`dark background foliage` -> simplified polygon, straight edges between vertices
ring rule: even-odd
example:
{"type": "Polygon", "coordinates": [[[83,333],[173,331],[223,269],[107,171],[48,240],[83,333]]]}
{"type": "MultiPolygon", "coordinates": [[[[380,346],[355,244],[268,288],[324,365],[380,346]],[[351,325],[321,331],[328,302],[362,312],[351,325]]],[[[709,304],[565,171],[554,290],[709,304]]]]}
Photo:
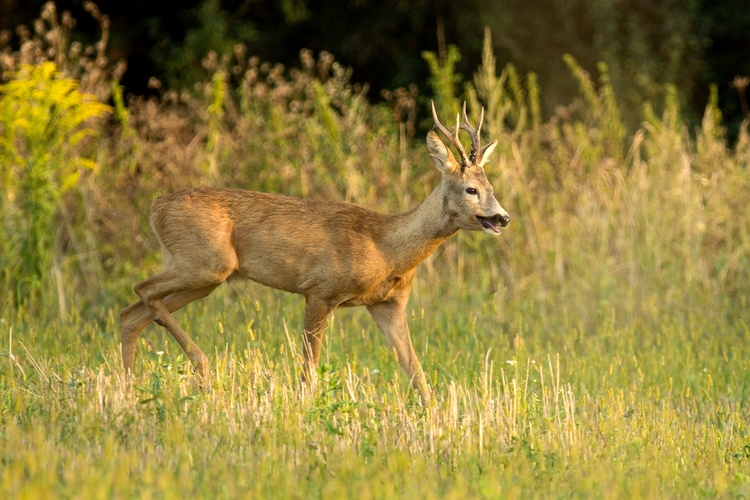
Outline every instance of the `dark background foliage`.
{"type": "MultiPolygon", "coordinates": [[[[368,84],[371,97],[378,98],[381,90],[416,85],[422,93],[427,92],[428,69],[420,53],[426,49],[441,54],[449,44],[460,48],[462,57],[456,70],[467,78],[479,62],[484,27],[490,27],[499,65],[512,62],[521,73],[536,72],[541,87],[543,111],[548,117],[558,105],[568,104],[578,89],[561,57],[568,52],[593,75],[598,61],[606,61],[628,120],[628,109],[640,109],[641,102],[662,98],[667,83],[676,87],[688,118],[696,124],[706,104],[710,84],[718,85],[719,105],[731,135],[746,112],[732,83],[736,75],[750,75],[750,7],[741,0],[666,0],[660,3],[649,0],[505,0],[466,0],[459,3],[445,0],[351,0],[346,2],[318,0],[133,0],[127,1],[99,0],[98,8],[111,19],[110,58],[127,60],[128,68],[122,82],[129,94],[147,94],[149,77],[156,77],[171,88],[188,87],[201,76],[200,59],[210,50],[227,55],[239,41],[247,46],[248,52],[268,61],[296,66],[301,48],[333,53],[339,62],[354,69],[353,80],[368,84]]],[[[0,27],[7,30],[38,17],[45,0],[5,0],[0,9],[0,27]]],[[[58,10],[70,10],[82,35],[95,38],[98,26],[84,11],[84,0],[65,0],[57,3],[58,10]]]]}

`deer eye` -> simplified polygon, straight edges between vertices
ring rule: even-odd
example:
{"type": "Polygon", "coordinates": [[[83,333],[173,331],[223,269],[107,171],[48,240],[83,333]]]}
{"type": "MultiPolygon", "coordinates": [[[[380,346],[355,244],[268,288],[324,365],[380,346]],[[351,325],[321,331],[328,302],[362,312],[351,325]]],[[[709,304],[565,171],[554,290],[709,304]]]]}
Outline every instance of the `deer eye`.
{"type": "Polygon", "coordinates": [[[477,189],[470,187],[471,188],[466,188],[465,192],[470,195],[477,195],[478,193],[477,189]]]}

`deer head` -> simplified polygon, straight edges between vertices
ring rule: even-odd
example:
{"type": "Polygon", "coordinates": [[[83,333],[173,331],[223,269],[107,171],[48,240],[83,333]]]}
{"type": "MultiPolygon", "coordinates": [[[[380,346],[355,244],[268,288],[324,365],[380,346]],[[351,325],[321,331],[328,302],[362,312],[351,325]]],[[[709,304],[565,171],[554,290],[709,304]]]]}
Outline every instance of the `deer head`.
{"type": "Polygon", "coordinates": [[[483,230],[489,234],[498,235],[510,220],[508,213],[502,208],[494,196],[492,186],[488,180],[483,167],[497,144],[497,139],[480,148],[480,134],[483,121],[483,107],[476,129],[469,124],[464,102],[461,120],[457,114],[455,127],[448,129],[439,122],[433,101],[432,110],[435,126],[458,151],[459,161],[440,139],[435,131],[430,131],[427,136],[427,143],[429,154],[435,166],[442,174],[443,208],[458,228],[468,230],[483,230]],[[459,140],[459,130],[464,130],[469,134],[472,146],[468,155],[459,140]]]}

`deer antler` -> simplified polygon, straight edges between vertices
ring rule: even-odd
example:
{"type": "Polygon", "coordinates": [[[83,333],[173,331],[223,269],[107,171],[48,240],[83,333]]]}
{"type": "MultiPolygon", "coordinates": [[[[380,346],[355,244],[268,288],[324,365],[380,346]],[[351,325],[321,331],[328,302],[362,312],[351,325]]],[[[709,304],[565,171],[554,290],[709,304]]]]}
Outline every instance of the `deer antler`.
{"type": "Polygon", "coordinates": [[[482,106],[479,121],[476,129],[472,128],[468,121],[466,110],[466,102],[464,102],[462,111],[463,119],[460,128],[465,131],[470,135],[472,145],[471,152],[469,156],[469,159],[472,164],[475,164],[477,154],[480,149],[480,134],[483,121],[484,110],[482,106]]]}
{"type": "Polygon", "coordinates": [[[456,124],[455,128],[445,128],[439,121],[434,104],[431,100],[433,118],[435,123],[435,127],[442,132],[458,151],[461,158],[462,169],[476,164],[476,156],[480,148],[480,136],[481,128],[483,123],[484,111],[483,106],[481,109],[480,118],[477,127],[473,128],[469,123],[466,108],[466,102],[463,103],[462,114],[462,121],[459,126],[459,115],[457,115],[456,124]],[[459,130],[464,130],[469,134],[472,145],[471,151],[468,156],[458,137],[459,130]]]}
{"type": "MultiPolygon", "coordinates": [[[[434,101],[431,101],[433,118],[434,120],[434,126],[445,135],[445,136],[457,150],[460,156],[462,169],[472,164],[463,147],[458,137],[458,133],[460,128],[459,123],[459,114],[456,118],[456,127],[451,129],[447,128],[441,124],[438,118],[434,103],[434,101]]],[[[464,105],[464,112],[465,110],[465,103],[464,105]]],[[[465,118],[465,111],[464,116],[465,118]]]]}

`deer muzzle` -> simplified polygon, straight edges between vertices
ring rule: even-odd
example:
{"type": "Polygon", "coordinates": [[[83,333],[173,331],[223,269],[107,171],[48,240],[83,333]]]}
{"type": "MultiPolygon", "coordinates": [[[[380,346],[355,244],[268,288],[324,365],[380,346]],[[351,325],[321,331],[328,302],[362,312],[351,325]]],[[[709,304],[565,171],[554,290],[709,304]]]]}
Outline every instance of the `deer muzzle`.
{"type": "Polygon", "coordinates": [[[510,221],[510,216],[506,213],[499,213],[492,216],[481,216],[477,215],[476,218],[485,231],[491,234],[500,234],[502,228],[507,226],[510,221]]]}

